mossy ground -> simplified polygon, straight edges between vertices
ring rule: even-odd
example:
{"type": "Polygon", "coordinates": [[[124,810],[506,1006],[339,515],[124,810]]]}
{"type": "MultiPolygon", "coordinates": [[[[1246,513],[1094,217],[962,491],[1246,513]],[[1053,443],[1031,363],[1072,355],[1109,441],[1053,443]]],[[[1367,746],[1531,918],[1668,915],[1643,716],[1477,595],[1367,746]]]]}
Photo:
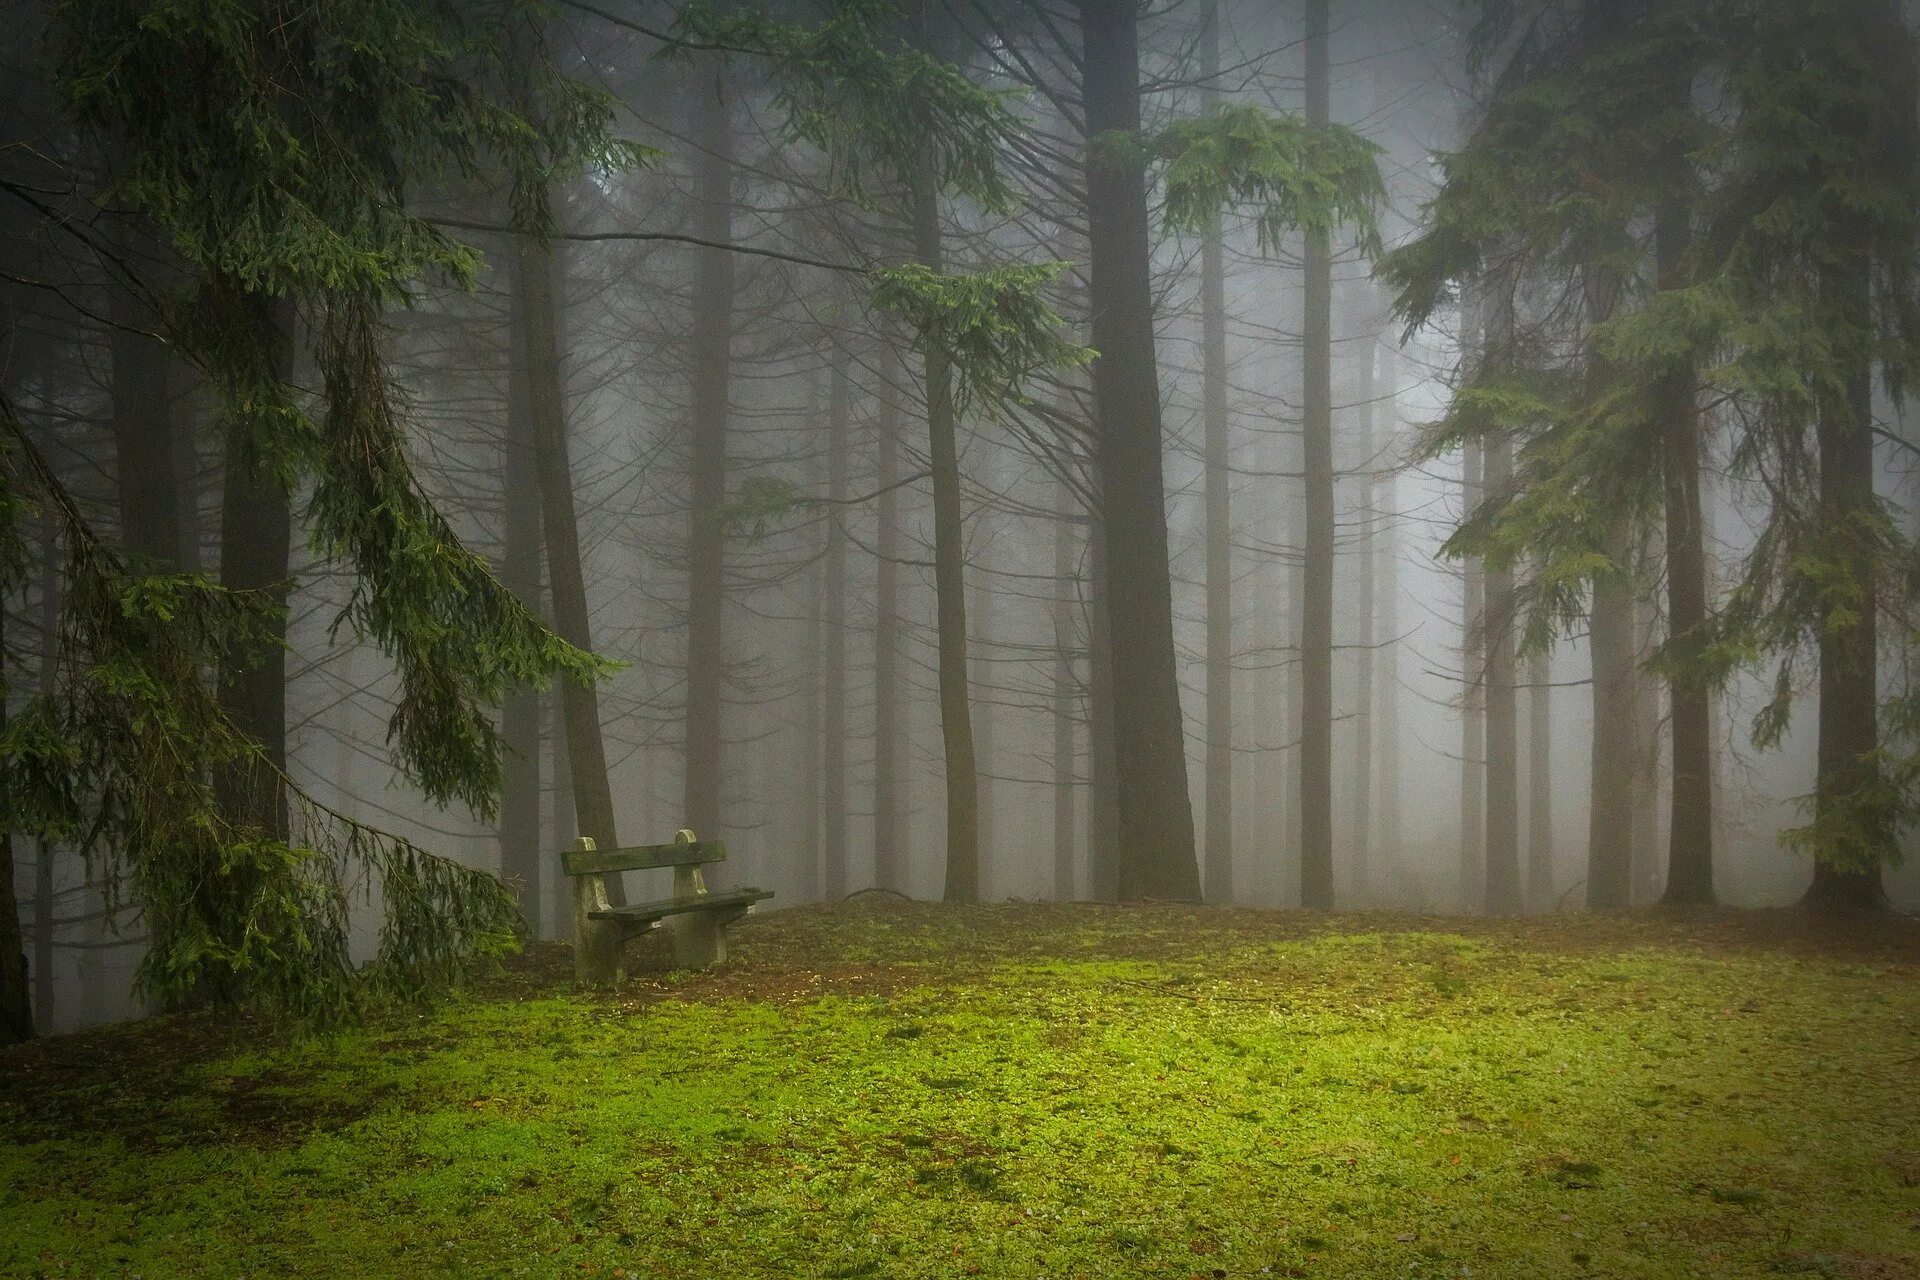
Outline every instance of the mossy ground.
{"type": "Polygon", "coordinates": [[[735,930],[735,960],[712,975],[644,975],[608,995],[570,992],[562,948],[543,948],[473,995],[440,1010],[297,1046],[184,1019],[55,1040],[0,1054],[0,1274],[94,1277],[757,1276],[1920,1276],[1920,927],[1910,920],[1809,936],[1793,914],[1568,918],[1507,924],[1159,908],[931,908],[869,903],[757,915],[735,930]]]}

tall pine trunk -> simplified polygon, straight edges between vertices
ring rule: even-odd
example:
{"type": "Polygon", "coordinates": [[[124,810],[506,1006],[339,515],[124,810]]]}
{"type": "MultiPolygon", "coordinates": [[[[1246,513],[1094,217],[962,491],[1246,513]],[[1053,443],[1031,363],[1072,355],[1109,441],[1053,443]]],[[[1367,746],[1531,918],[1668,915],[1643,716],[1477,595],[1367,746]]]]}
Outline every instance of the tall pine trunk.
{"type": "MultiPolygon", "coordinates": [[[[1488,915],[1518,915],[1524,904],[1519,845],[1517,677],[1515,654],[1515,582],[1510,566],[1487,569],[1484,619],[1486,735],[1485,793],[1486,835],[1485,906],[1488,915]]],[[[1485,485],[1493,500],[1503,499],[1513,480],[1513,447],[1511,437],[1497,433],[1487,443],[1485,485]]]]}
{"type": "MultiPolygon", "coordinates": [[[[724,247],[698,249],[691,330],[693,360],[689,430],[691,454],[689,523],[687,539],[687,681],[683,749],[683,807],[685,824],[706,838],[718,838],[722,824],[722,724],[726,662],[725,609],[725,524],[716,516],[726,499],[735,255],[724,247]]],[[[693,220],[695,234],[716,246],[730,244],[732,236],[733,128],[720,63],[703,61],[696,77],[693,137],[698,154],[693,220]]]]}
{"type": "Polygon", "coordinates": [[[847,846],[848,810],[846,710],[847,694],[847,637],[846,612],[847,540],[843,524],[849,488],[849,420],[851,391],[844,362],[836,361],[830,376],[827,431],[829,518],[826,529],[827,547],[822,569],[826,579],[820,597],[825,615],[821,649],[822,673],[823,831],[822,888],[827,901],[843,900],[849,891],[847,846]]]}
{"type": "MultiPolygon", "coordinates": [[[[1325,229],[1309,229],[1305,235],[1302,428],[1305,524],[1299,641],[1301,673],[1300,806],[1300,882],[1303,908],[1329,910],[1334,903],[1332,786],[1335,509],[1331,377],[1331,241],[1325,229]]],[[[1330,123],[1329,0],[1306,0],[1306,114],[1309,127],[1323,129],[1330,123]]]]}
{"type": "Polygon", "coordinates": [[[881,351],[880,399],[876,416],[877,444],[876,565],[873,683],[874,713],[874,795],[873,840],[876,886],[904,894],[907,888],[908,851],[905,844],[900,781],[905,737],[902,731],[899,662],[898,507],[900,414],[898,385],[903,373],[896,346],[888,341],[881,351]]]}
{"type": "MultiPolygon", "coordinates": [[[[1379,829],[1375,844],[1380,856],[1374,861],[1398,870],[1402,852],[1399,652],[1399,522],[1397,473],[1391,471],[1383,480],[1375,554],[1379,567],[1375,589],[1378,601],[1377,632],[1384,645],[1377,667],[1378,691],[1375,703],[1376,730],[1373,757],[1378,780],[1375,790],[1379,829]]],[[[1381,444],[1383,458],[1398,460],[1398,348],[1384,343],[1380,346],[1379,392],[1386,427],[1381,444]]]]}
{"type": "Polygon", "coordinates": [[[1089,651],[1088,765],[1089,779],[1088,816],[1088,898],[1098,902],[1119,901],[1119,803],[1115,742],[1117,723],[1110,618],[1107,603],[1106,541],[1097,511],[1090,516],[1089,553],[1091,588],[1084,615],[1089,651]]]}
{"type": "MultiPolygon", "coordinates": [[[[14,842],[11,831],[0,830],[0,1046],[22,1042],[33,1037],[35,1033],[28,963],[15,888],[14,842]]],[[[0,699],[0,734],[5,732],[7,715],[4,697],[0,699]]],[[[36,919],[36,931],[44,933],[50,930],[50,919],[36,919]]],[[[0,635],[0,662],[8,665],[4,637],[0,635]]],[[[5,610],[0,607],[0,628],[4,628],[5,610]]]]}
{"type": "Polygon", "coordinates": [[[1360,358],[1359,394],[1354,399],[1362,416],[1359,485],[1362,500],[1356,517],[1355,554],[1357,559],[1355,671],[1349,847],[1351,851],[1348,875],[1355,903],[1363,906],[1369,901],[1374,809],[1372,760],[1376,734],[1374,711],[1376,643],[1376,571],[1374,533],[1377,520],[1376,434],[1374,420],[1374,361],[1377,339],[1371,335],[1360,358]]]}
{"type": "MultiPolygon", "coordinates": [[[[504,584],[530,609],[541,611],[541,508],[523,310],[517,303],[519,256],[510,257],[508,380],[501,478],[503,541],[502,576],[504,584]]],[[[500,730],[505,750],[498,827],[500,874],[516,893],[522,915],[538,937],[543,927],[542,886],[545,855],[557,856],[558,851],[541,849],[540,697],[532,687],[521,687],[508,692],[501,705],[500,730]]]]}
{"type": "MultiPolygon", "coordinates": [[[[554,629],[563,640],[585,651],[593,647],[570,459],[570,445],[560,361],[559,304],[563,274],[555,250],[527,236],[517,241],[517,281],[526,354],[528,391],[554,629]]],[[[566,782],[573,801],[575,829],[602,848],[619,847],[595,683],[561,678],[558,716],[565,743],[566,782]]],[[[621,876],[608,877],[608,899],[616,905],[625,904],[621,876]]]]}
{"type": "MultiPolygon", "coordinates": [[[[1462,668],[1461,831],[1459,886],[1462,910],[1471,913],[1483,906],[1485,890],[1486,816],[1486,632],[1485,575],[1478,559],[1468,559],[1463,566],[1462,668]]],[[[1469,512],[1478,506],[1483,491],[1484,455],[1480,445],[1470,441],[1463,450],[1463,506],[1469,512]]]]}
{"type": "MultiPolygon", "coordinates": [[[[1674,372],[1662,386],[1662,450],[1669,648],[1678,666],[1669,683],[1671,738],[1671,800],[1667,881],[1663,901],[1671,905],[1713,904],[1713,813],[1710,694],[1696,672],[1689,669],[1707,620],[1707,569],[1701,508],[1699,413],[1695,373],[1690,367],[1674,372]]],[[[1691,209],[1685,201],[1667,200],[1656,211],[1656,250],[1660,289],[1680,287],[1682,264],[1691,236],[1691,209]]]]}
{"type": "Polygon", "coordinates": [[[1075,505],[1073,492],[1066,483],[1057,483],[1054,519],[1052,628],[1054,649],[1052,682],[1053,746],[1053,899],[1057,902],[1073,901],[1075,894],[1075,855],[1078,842],[1077,801],[1078,793],[1074,726],[1079,717],[1080,699],[1075,660],[1077,637],[1074,624],[1076,585],[1075,505]]]}
{"type": "MultiPolygon", "coordinates": [[[[1875,827],[1869,796],[1884,784],[1879,776],[1877,602],[1874,553],[1863,530],[1873,526],[1875,510],[1871,366],[1863,349],[1858,353],[1842,394],[1822,396],[1816,425],[1820,465],[1820,525],[1842,557],[1844,572],[1860,600],[1850,608],[1828,605],[1819,630],[1820,687],[1815,805],[1816,823],[1842,826],[1836,847],[1817,859],[1803,905],[1828,910],[1869,910],[1886,905],[1882,868],[1888,855],[1886,833],[1875,827]],[[1845,863],[1830,860],[1837,852],[1845,863]]],[[[1857,260],[1827,268],[1822,288],[1827,304],[1846,315],[1857,333],[1871,332],[1870,285],[1865,262],[1857,260]]]]}
{"type": "Polygon", "coordinates": [[[1531,654],[1527,666],[1529,724],[1527,737],[1528,801],[1525,898],[1529,911],[1548,912],[1556,906],[1552,822],[1552,650],[1542,647],[1531,654]]]}
{"type": "MultiPolygon", "coordinates": [[[[1232,530],[1224,248],[1217,225],[1201,243],[1202,361],[1206,515],[1205,568],[1206,602],[1205,725],[1205,897],[1208,902],[1229,906],[1234,900],[1233,822],[1233,651],[1232,530]]],[[[1219,102],[1221,0],[1210,0],[1202,36],[1203,110],[1219,102]]]]}

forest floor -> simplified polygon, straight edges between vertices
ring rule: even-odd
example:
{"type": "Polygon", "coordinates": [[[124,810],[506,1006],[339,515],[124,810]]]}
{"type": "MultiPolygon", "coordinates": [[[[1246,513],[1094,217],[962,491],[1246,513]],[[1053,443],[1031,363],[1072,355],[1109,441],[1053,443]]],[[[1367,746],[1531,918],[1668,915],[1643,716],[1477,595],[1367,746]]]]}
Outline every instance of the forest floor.
{"type": "MultiPolygon", "coordinates": [[[[303,1044],[187,1018],[64,1037],[0,1053],[0,1273],[7,1276],[1186,1277],[1920,1277],[1920,921],[1826,927],[1789,912],[1563,917],[1509,923],[1386,916],[1015,905],[957,910],[866,899],[845,906],[766,912],[736,927],[734,961],[712,974],[643,973],[610,994],[574,994],[564,947],[541,947],[452,1004],[303,1044]]],[[[649,938],[629,958],[657,965],[665,953],[649,938]]]]}

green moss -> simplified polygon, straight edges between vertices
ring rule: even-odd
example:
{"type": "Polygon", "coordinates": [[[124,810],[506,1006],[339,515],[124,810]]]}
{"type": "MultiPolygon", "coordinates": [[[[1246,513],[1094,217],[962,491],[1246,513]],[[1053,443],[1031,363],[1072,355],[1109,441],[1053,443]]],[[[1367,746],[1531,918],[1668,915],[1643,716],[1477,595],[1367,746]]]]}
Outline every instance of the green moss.
{"type": "Polygon", "coordinates": [[[736,962],[718,974],[645,977],[612,996],[578,996],[547,980],[555,955],[444,1011],[302,1044],[206,1043],[205,1029],[180,1023],[31,1048],[0,1059],[0,1275],[800,1276],[1629,1275],[1906,1274],[1920,1248],[1920,1112],[1910,1094],[1920,1029],[1920,974],[1911,955],[1831,958],[1803,946],[1726,945],[1723,924],[1584,920],[1475,927],[1242,913],[1080,909],[880,910],[774,912],[741,928],[736,962]]]}

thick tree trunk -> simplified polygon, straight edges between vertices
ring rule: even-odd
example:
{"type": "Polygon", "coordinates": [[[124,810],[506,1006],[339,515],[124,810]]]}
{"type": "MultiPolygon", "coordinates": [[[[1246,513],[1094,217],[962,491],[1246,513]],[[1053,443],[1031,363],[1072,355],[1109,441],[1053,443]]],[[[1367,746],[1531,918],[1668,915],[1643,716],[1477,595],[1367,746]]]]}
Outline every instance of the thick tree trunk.
{"type": "MultiPolygon", "coordinates": [[[[685,824],[707,838],[718,838],[722,827],[722,726],[726,656],[725,524],[715,516],[726,500],[735,255],[726,248],[698,249],[691,336],[693,363],[690,403],[691,476],[687,560],[688,583],[683,805],[685,824]]],[[[693,138],[697,154],[697,189],[693,215],[695,234],[717,246],[732,242],[733,133],[729,100],[719,82],[722,71],[718,62],[703,62],[696,78],[693,138]]]]}
{"type": "MultiPolygon", "coordinates": [[[[279,610],[258,652],[221,670],[218,698],[235,725],[265,749],[266,767],[243,763],[224,771],[217,784],[225,812],[234,820],[255,828],[265,838],[285,839],[289,832],[288,806],[281,777],[286,765],[286,624],[292,519],[289,495],[247,439],[236,433],[227,440],[221,523],[221,583],[227,590],[252,592],[273,601],[279,610]]],[[[261,306],[261,340],[272,343],[275,369],[284,379],[291,365],[294,317],[288,305],[261,306]]],[[[166,523],[166,546],[178,549],[178,517],[166,523]]],[[[171,445],[165,451],[171,472],[171,445]]],[[[152,545],[162,545],[158,533],[152,545]]]]}
{"type": "MultiPolygon", "coordinates": [[[[1224,247],[1217,227],[1204,237],[1201,247],[1202,359],[1206,518],[1205,815],[1205,899],[1212,904],[1229,905],[1234,901],[1233,817],[1233,594],[1231,489],[1224,247]]],[[[1221,0],[1210,0],[1202,36],[1203,110],[1219,102],[1221,0]]]]}
{"type": "MultiPolygon", "coordinates": [[[[1485,815],[1486,741],[1486,632],[1485,577],[1478,559],[1468,559],[1463,566],[1462,674],[1463,678],[1462,713],[1460,895],[1462,910],[1471,913],[1484,904],[1486,833],[1485,815]]],[[[1470,442],[1463,451],[1463,508],[1470,512],[1480,504],[1483,486],[1484,460],[1480,445],[1470,442]]]]}
{"type": "MultiPolygon", "coordinates": [[[[1837,618],[1831,606],[1819,629],[1820,688],[1815,806],[1816,823],[1840,826],[1839,838],[1814,865],[1812,883],[1802,900],[1804,906],[1830,910],[1873,910],[1887,905],[1882,870],[1891,852],[1889,834],[1876,826],[1868,796],[1884,784],[1878,773],[1877,595],[1873,554],[1862,531],[1875,517],[1871,370],[1862,351],[1842,395],[1822,398],[1816,429],[1820,458],[1820,524],[1841,549],[1846,576],[1856,586],[1862,602],[1837,618]]],[[[1831,304],[1849,313],[1860,333],[1871,329],[1866,266],[1829,267],[1823,286],[1831,304]]]]}
{"type": "Polygon", "coordinates": [[[1552,653],[1543,647],[1530,655],[1527,667],[1529,721],[1528,734],[1528,806],[1526,863],[1526,901],[1529,911],[1550,912],[1556,905],[1553,871],[1552,790],[1552,653]]]}
{"type": "MultiPolygon", "coordinates": [[[[1681,665],[1681,675],[1669,681],[1672,780],[1667,881],[1663,901],[1671,905],[1713,904],[1713,814],[1710,694],[1697,675],[1687,670],[1707,621],[1707,571],[1700,497],[1700,436],[1696,378],[1691,368],[1676,373],[1662,386],[1662,443],[1669,648],[1681,665]]],[[[1691,237],[1691,210],[1685,202],[1665,201],[1656,212],[1656,250],[1661,289],[1680,286],[1682,261],[1691,237]]]]}
{"type": "MultiPolygon", "coordinates": [[[[529,609],[541,611],[541,510],[523,309],[510,301],[507,365],[508,378],[501,476],[503,542],[502,580],[529,609]]],[[[498,828],[500,874],[516,893],[523,917],[539,937],[543,926],[542,894],[543,862],[560,851],[541,849],[540,698],[536,690],[524,686],[508,693],[501,706],[500,730],[505,750],[498,828]]],[[[520,297],[519,254],[510,258],[510,300],[520,297]]]]}
{"type": "Polygon", "coordinates": [[[1634,604],[1627,537],[1622,529],[1614,534],[1607,551],[1616,568],[1595,576],[1589,626],[1593,704],[1588,847],[1587,906],[1594,911],[1632,906],[1633,776],[1636,748],[1634,604]]]}
{"type": "MultiPolygon", "coordinates": [[[[1103,148],[1086,168],[1090,271],[1091,345],[1101,354],[1091,370],[1098,416],[1101,528],[1106,544],[1107,606],[1116,723],[1114,742],[1118,820],[1118,890],[1121,900],[1166,899],[1197,900],[1200,892],[1174,643],[1146,187],[1142,161],[1119,148],[1103,148]]],[[[1133,0],[1081,0],[1086,131],[1093,138],[1137,133],[1141,126],[1138,8],[1133,0]]]]}
{"type": "MultiPolygon", "coordinates": [[[[552,248],[524,236],[517,243],[521,315],[527,350],[527,375],[540,494],[540,510],[554,629],[565,641],[585,651],[592,648],[590,617],[576,510],[561,367],[558,309],[562,271],[552,248]]],[[[560,720],[566,746],[566,769],[577,831],[605,849],[619,846],[595,684],[561,679],[560,720]]],[[[625,905],[622,877],[608,876],[608,896],[615,905],[625,905]]]]}
{"type": "MultiPolygon", "coordinates": [[[[1665,850],[1661,846],[1660,835],[1662,784],[1661,684],[1646,667],[1659,644],[1655,605],[1642,580],[1636,578],[1633,606],[1633,638],[1635,661],[1632,686],[1634,711],[1632,793],[1632,830],[1633,900],[1636,904],[1654,902],[1661,896],[1664,879],[1665,850]]],[[[1640,551],[1643,562],[1647,554],[1644,543],[1640,551]]]]}
{"type": "Polygon", "coordinates": [[[824,617],[821,657],[824,668],[820,694],[823,700],[823,893],[829,902],[844,899],[848,892],[848,794],[846,758],[847,644],[846,607],[847,541],[843,525],[849,486],[849,423],[851,391],[845,364],[836,360],[830,378],[827,430],[830,514],[823,571],[826,579],[821,595],[824,617]]]}
{"type": "Polygon", "coordinates": [[[900,411],[898,385],[903,375],[897,347],[886,342],[881,353],[880,398],[877,415],[877,475],[874,658],[874,831],[875,882],[878,887],[902,893],[907,889],[908,850],[905,843],[900,786],[905,738],[901,726],[899,663],[898,508],[900,411]]]}
{"type": "Polygon", "coordinates": [[[1075,857],[1078,843],[1077,798],[1079,790],[1074,727],[1080,716],[1080,694],[1075,661],[1078,639],[1074,623],[1077,584],[1074,494],[1067,484],[1057,484],[1054,517],[1052,630],[1054,646],[1052,681],[1053,742],[1053,898],[1057,903],[1075,900],[1075,857]]]}

